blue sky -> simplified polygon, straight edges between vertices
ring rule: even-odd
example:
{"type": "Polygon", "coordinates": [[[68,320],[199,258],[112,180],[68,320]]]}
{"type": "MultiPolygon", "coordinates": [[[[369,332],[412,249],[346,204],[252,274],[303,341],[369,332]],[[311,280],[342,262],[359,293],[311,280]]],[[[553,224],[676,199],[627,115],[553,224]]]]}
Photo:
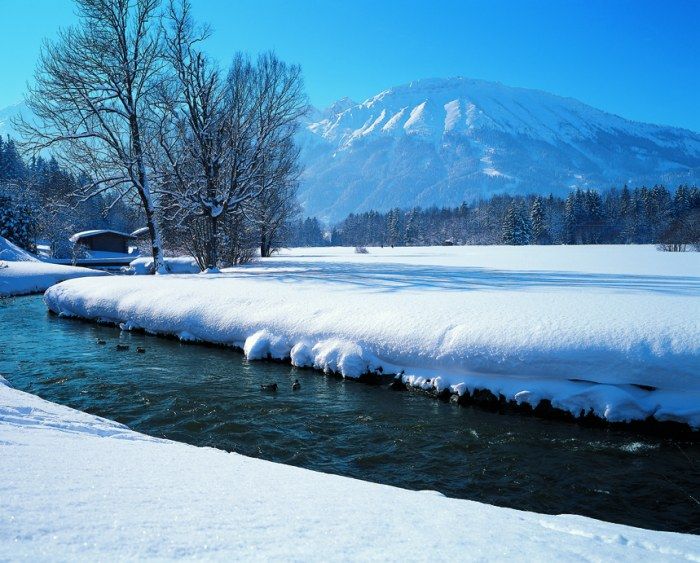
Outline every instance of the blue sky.
{"type": "MultiPolygon", "coordinates": [[[[212,25],[215,34],[206,48],[224,64],[237,49],[253,53],[272,48],[284,59],[302,64],[311,103],[323,107],[344,95],[360,101],[386,88],[418,78],[460,76],[499,81],[508,85],[536,88],[571,97],[631,119],[674,125],[700,131],[700,48],[697,36],[700,25],[700,0],[615,1],[535,0],[516,2],[501,0],[459,1],[437,0],[192,0],[196,16],[212,25]]],[[[19,100],[32,73],[42,38],[54,36],[57,28],[74,22],[71,0],[0,0],[0,108],[19,100]]]]}

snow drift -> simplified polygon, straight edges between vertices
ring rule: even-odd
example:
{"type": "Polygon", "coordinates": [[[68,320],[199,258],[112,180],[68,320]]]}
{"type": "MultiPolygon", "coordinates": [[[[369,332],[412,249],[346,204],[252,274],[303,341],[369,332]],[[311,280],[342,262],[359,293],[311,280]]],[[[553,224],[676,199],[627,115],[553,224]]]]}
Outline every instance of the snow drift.
{"type": "Polygon", "coordinates": [[[613,422],[648,418],[682,421],[700,428],[700,265],[697,254],[662,253],[649,246],[561,247],[473,247],[374,249],[364,256],[345,248],[296,250],[248,267],[211,275],[70,281],[51,288],[44,297],[50,309],[58,314],[111,321],[124,327],[241,347],[252,358],[289,358],[295,365],[310,366],[354,378],[368,372],[403,373],[408,385],[462,394],[483,388],[508,399],[535,406],[544,399],[576,416],[589,412],[613,422]]]}
{"type": "Polygon", "coordinates": [[[29,262],[35,262],[39,260],[28,252],[22,249],[3,237],[0,237],[0,260],[8,262],[16,262],[20,261],[29,262]]]}
{"type": "Polygon", "coordinates": [[[699,560],[700,536],[644,530],[573,515],[550,516],[491,506],[471,501],[447,498],[435,492],[410,491],[269,462],[209,448],[200,448],[144,436],[116,423],[54,404],[5,386],[0,377],[0,470],[2,489],[0,504],[0,550],[4,558],[37,560],[230,559],[329,561],[334,560],[453,560],[465,558],[574,561],[606,559],[620,561],[699,560]],[[420,522],[424,533],[407,533],[413,522],[420,522]]]}
{"type": "Polygon", "coordinates": [[[30,253],[18,247],[0,236],[0,298],[17,295],[44,292],[50,285],[69,279],[80,277],[105,275],[105,272],[88,269],[42,262],[30,253]]]}

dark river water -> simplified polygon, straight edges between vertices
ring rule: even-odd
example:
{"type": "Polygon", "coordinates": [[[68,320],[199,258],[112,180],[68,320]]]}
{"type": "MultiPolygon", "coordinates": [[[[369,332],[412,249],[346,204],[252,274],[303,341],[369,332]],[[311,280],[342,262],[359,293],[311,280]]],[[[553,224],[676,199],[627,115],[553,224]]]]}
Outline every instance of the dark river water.
{"type": "Polygon", "coordinates": [[[140,432],[203,446],[212,446],[260,458],[412,489],[441,491],[445,495],[545,513],[574,513],[642,527],[700,533],[700,445],[509,414],[499,414],[437,401],[416,392],[396,392],[269,362],[249,363],[236,351],[123,332],[115,328],[49,316],[40,296],[0,300],[0,372],[14,387],[87,412],[119,421],[140,432]],[[278,382],[278,393],[261,392],[261,383],[278,382]],[[290,385],[298,377],[302,389],[293,392],[290,385]],[[130,344],[129,351],[115,351],[118,343],[130,344]],[[146,348],[146,353],[136,353],[137,345],[146,348]],[[106,340],[105,346],[96,344],[97,337],[106,340]]]}

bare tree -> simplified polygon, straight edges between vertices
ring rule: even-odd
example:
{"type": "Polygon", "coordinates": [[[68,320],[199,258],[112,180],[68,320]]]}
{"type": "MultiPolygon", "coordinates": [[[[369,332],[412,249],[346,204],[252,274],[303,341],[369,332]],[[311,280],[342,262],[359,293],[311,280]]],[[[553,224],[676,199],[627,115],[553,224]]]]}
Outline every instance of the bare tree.
{"type": "Polygon", "coordinates": [[[157,125],[158,153],[154,159],[168,181],[161,182],[158,189],[171,219],[190,226],[192,235],[199,238],[193,245],[198,262],[204,269],[215,270],[219,265],[221,239],[231,240],[230,224],[241,224],[239,214],[271,186],[271,155],[285,154],[285,166],[291,170],[296,166],[296,152],[289,148],[297,121],[306,110],[300,67],[280,62],[273,53],[260,56],[255,64],[241,54],[235,55],[227,76],[200,51],[199,44],[208,34],[208,29],[197,29],[191,17],[189,1],[171,3],[168,13],[170,24],[166,39],[166,56],[174,77],[161,88],[158,107],[160,115],[157,125]],[[225,221],[227,215],[237,216],[234,221],[225,221]],[[222,230],[223,221],[227,224],[226,234],[222,230]]]}
{"type": "Polygon", "coordinates": [[[102,194],[110,195],[114,204],[124,198],[132,198],[142,206],[149,231],[155,270],[160,273],[165,272],[160,231],[146,156],[149,106],[154,90],[161,81],[162,55],[162,40],[160,30],[159,0],[76,0],[80,22],[78,26],[60,32],[58,41],[44,44],[33,84],[30,89],[27,102],[37,120],[18,124],[29,140],[25,145],[34,152],[49,148],[66,164],[87,174],[92,180],[81,189],[82,200],[102,194]]]}
{"type": "Polygon", "coordinates": [[[289,65],[279,60],[273,52],[259,56],[254,66],[240,55],[235,58],[228,79],[228,90],[231,97],[230,112],[229,142],[231,162],[225,188],[227,195],[227,211],[237,213],[247,206],[257,210],[258,214],[253,214],[261,228],[261,252],[263,256],[269,256],[273,239],[286,218],[292,213],[296,203],[296,184],[299,173],[298,160],[299,153],[293,142],[299,119],[308,112],[299,65],[289,65]]]}
{"type": "Polygon", "coordinates": [[[197,261],[207,269],[215,269],[219,259],[218,252],[219,222],[226,209],[221,193],[222,176],[229,153],[226,132],[227,93],[218,67],[197,47],[208,35],[208,28],[197,29],[191,17],[189,1],[177,2],[171,1],[168,14],[170,25],[165,41],[165,57],[173,74],[160,87],[157,106],[159,117],[156,127],[157,149],[154,159],[155,166],[162,170],[162,178],[168,178],[160,184],[158,191],[168,204],[165,209],[169,214],[169,220],[187,224],[193,236],[198,237],[192,244],[197,261]]]}
{"type": "Polygon", "coordinates": [[[298,150],[290,137],[283,142],[279,143],[275,150],[264,157],[260,172],[260,182],[263,189],[259,197],[252,201],[248,215],[257,226],[259,233],[259,244],[261,257],[270,257],[274,251],[279,249],[285,229],[289,226],[289,222],[299,214],[300,207],[296,197],[300,168],[298,164],[298,150]]]}

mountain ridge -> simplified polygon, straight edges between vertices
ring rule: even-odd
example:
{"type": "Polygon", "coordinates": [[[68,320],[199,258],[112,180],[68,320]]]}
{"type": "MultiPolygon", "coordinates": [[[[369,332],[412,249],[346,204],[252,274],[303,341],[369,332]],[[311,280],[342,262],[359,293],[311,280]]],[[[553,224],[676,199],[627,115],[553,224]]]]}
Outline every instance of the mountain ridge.
{"type": "Polygon", "coordinates": [[[422,79],[388,89],[340,112],[318,112],[306,123],[299,136],[305,168],[299,193],[306,212],[334,222],[354,211],[381,210],[398,207],[454,205],[498,193],[553,193],[561,195],[576,187],[607,187],[624,183],[696,182],[700,175],[700,135],[688,129],[637,122],[594,108],[574,98],[558,96],[544,91],[512,87],[499,83],[461,77],[445,79],[422,79]]]}
{"type": "MultiPolygon", "coordinates": [[[[700,179],[700,134],[686,128],[638,122],[595,108],[576,99],[546,92],[464,77],[421,79],[381,91],[359,103],[343,97],[324,109],[313,109],[297,134],[303,168],[298,195],[306,215],[314,215],[333,224],[353,212],[422,206],[453,206],[501,193],[535,193],[565,196],[570,189],[665,183],[671,187],[681,183],[696,184],[700,179]]],[[[10,119],[24,108],[23,102],[0,109],[0,135],[16,135],[10,119]]]]}

